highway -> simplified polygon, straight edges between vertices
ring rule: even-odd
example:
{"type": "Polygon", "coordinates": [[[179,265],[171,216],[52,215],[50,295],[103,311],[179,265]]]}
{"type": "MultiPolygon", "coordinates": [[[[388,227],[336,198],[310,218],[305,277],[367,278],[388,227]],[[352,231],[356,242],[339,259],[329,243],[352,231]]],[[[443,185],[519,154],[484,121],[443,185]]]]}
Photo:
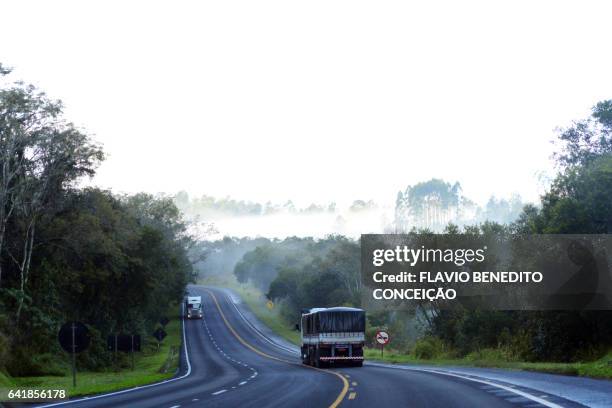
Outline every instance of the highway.
{"type": "MultiPolygon", "coordinates": [[[[577,388],[588,393],[593,390],[591,400],[583,396],[582,401],[593,402],[586,405],[560,395],[523,386],[516,382],[505,382],[491,375],[485,377],[473,372],[454,372],[437,368],[425,368],[397,367],[368,363],[361,368],[345,367],[318,369],[301,364],[296,348],[276,337],[256,319],[244,305],[238,303],[228,290],[190,285],[189,294],[202,296],[204,308],[204,319],[185,321],[184,331],[185,345],[181,359],[181,370],[175,378],[166,382],[115,393],[43,406],[48,407],[158,407],[171,408],[194,407],[427,407],[503,407],[514,408],[604,406],[612,406],[612,381],[587,380],[594,382],[577,388]],[[611,399],[606,401],[607,394],[611,399]]],[[[551,377],[542,383],[554,385],[556,376],[551,377]]]]}

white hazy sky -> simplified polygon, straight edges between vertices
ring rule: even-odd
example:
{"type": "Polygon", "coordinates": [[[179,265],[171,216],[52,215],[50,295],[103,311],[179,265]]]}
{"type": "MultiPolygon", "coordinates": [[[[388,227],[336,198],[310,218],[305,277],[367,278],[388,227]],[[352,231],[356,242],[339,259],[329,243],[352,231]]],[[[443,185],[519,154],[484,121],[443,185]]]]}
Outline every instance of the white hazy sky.
{"type": "Polygon", "coordinates": [[[282,201],[290,198],[299,203],[367,199],[392,202],[398,189],[433,177],[462,182],[465,194],[483,202],[490,194],[507,195],[516,191],[532,201],[538,198],[537,172],[550,172],[554,128],[587,115],[594,102],[612,97],[612,54],[610,50],[611,2],[479,1],[395,1],[169,1],[165,2],[0,1],[0,61],[15,68],[14,76],[34,83],[65,102],[67,117],[92,133],[109,154],[93,183],[119,191],[175,192],[179,190],[245,199],[282,201]]]}

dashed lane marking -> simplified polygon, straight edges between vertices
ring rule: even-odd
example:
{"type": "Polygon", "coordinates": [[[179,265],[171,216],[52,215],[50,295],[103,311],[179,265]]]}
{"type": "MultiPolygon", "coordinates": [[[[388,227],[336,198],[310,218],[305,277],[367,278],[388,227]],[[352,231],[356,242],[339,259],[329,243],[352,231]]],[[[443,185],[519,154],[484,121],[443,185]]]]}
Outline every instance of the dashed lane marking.
{"type": "Polygon", "coordinates": [[[355,399],[356,395],[356,392],[351,392],[348,397],[349,400],[351,400],[355,399]]]}
{"type": "MultiPolygon", "coordinates": [[[[240,336],[229,322],[221,308],[221,307],[216,297],[212,291],[206,289],[213,300],[225,324],[230,331],[239,342],[252,351],[264,357],[281,362],[293,365],[299,365],[294,362],[270,355],[256,348],[246,341],[240,336]]],[[[349,386],[348,380],[344,376],[337,372],[333,371],[329,371],[310,366],[299,364],[300,367],[316,370],[327,374],[334,375],[342,380],[343,386],[341,391],[329,407],[330,408],[336,408],[340,404],[347,394],[349,386]]]]}
{"type": "MultiPolygon", "coordinates": [[[[240,385],[246,384],[249,379],[254,379],[257,373],[254,368],[250,367],[246,364],[236,360],[230,356],[225,353],[216,343],[213,336],[209,329],[208,324],[206,319],[203,319],[203,326],[207,329],[209,337],[215,346],[218,351],[227,359],[237,364],[248,368],[255,373],[247,379],[239,384],[240,385]]],[[[236,389],[236,386],[232,386],[231,389],[236,389]]]]}
{"type": "Polygon", "coordinates": [[[227,390],[226,389],[222,389],[222,390],[217,391],[211,394],[213,395],[217,395],[227,392],[227,390]]]}

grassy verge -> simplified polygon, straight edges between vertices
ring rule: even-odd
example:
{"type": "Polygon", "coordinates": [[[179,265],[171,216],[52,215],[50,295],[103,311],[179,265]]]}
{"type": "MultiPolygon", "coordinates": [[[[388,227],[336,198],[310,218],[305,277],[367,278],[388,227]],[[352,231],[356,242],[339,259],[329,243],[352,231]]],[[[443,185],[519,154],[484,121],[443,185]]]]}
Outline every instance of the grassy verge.
{"type": "Polygon", "coordinates": [[[565,375],[581,376],[606,379],[612,379],[612,351],[601,359],[591,362],[563,363],[535,362],[507,361],[495,356],[495,353],[488,352],[482,353],[473,353],[466,357],[461,359],[454,359],[436,358],[428,360],[416,358],[413,354],[404,354],[391,350],[385,350],[384,357],[381,358],[380,349],[372,349],[370,348],[365,350],[365,359],[381,361],[394,364],[412,364],[468,366],[477,367],[500,368],[541,372],[565,375]]]}
{"type": "Polygon", "coordinates": [[[0,371],[0,388],[13,386],[14,384],[12,380],[10,378],[0,371]]]}
{"type": "Polygon", "coordinates": [[[15,387],[46,389],[53,389],[62,388],[67,390],[70,397],[90,394],[103,393],[159,381],[173,377],[178,366],[180,349],[182,340],[181,327],[181,322],[176,312],[179,308],[175,306],[169,316],[173,316],[165,329],[167,335],[158,352],[156,342],[152,337],[143,339],[142,353],[136,353],[134,370],[128,369],[117,371],[95,372],[77,372],[77,387],[72,387],[72,377],[71,372],[66,372],[64,376],[22,377],[14,377],[10,379],[15,387]]]}
{"type": "Polygon", "coordinates": [[[300,344],[300,333],[294,329],[294,325],[290,325],[282,318],[278,307],[268,308],[267,304],[267,300],[261,291],[249,285],[244,285],[234,281],[225,279],[221,280],[215,280],[207,279],[200,281],[201,284],[218,286],[230,288],[236,291],[257,317],[261,321],[277,334],[289,341],[295,344],[300,344]]]}

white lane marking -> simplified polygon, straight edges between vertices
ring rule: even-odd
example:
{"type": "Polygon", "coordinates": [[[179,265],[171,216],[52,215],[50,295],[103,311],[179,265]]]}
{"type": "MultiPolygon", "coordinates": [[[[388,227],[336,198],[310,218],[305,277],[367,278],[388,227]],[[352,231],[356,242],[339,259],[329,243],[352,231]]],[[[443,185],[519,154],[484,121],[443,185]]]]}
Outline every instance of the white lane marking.
{"type": "MultiPolygon", "coordinates": [[[[209,332],[208,334],[212,342],[215,343],[215,346],[219,352],[221,354],[227,359],[237,364],[248,368],[254,372],[257,373],[254,368],[248,366],[247,364],[237,360],[227,354],[216,344],[213,336],[208,329],[208,325],[206,319],[203,319],[203,324],[209,332]]],[[[256,377],[253,375],[248,379],[239,383],[239,386],[246,384],[248,380],[256,377]]],[[[212,394],[212,395],[216,395],[228,391],[226,390],[222,390],[212,394]]],[[[236,389],[236,386],[232,386],[231,389],[236,389]]]]}
{"type": "Polygon", "coordinates": [[[175,405],[173,406],[169,408],[178,408],[181,406],[179,405],[175,405]]]}
{"type": "MultiPolygon", "coordinates": [[[[234,302],[230,301],[229,303],[233,305],[233,306],[240,316],[252,330],[266,341],[276,347],[285,351],[295,354],[299,355],[300,353],[299,351],[283,346],[277,343],[270,339],[265,335],[250,322],[242,313],[238,308],[234,302]]],[[[231,296],[224,292],[227,299],[231,296]]]]}
{"type": "Polygon", "coordinates": [[[396,367],[374,364],[370,364],[380,367],[387,367],[393,369],[400,369],[427,372],[449,376],[460,378],[467,380],[484,384],[504,390],[516,394],[550,408],[563,408],[562,406],[528,393],[510,387],[484,380],[448,372],[437,370],[420,368],[404,367],[396,367]]]}
{"type": "MultiPolygon", "coordinates": [[[[182,376],[165,380],[157,383],[144,385],[109,393],[66,401],[51,404],[43,405],[37,408],[44,408],[64,405],[96,399],[104,398],[116,395],[118,395],[134,391],[157,386],[180,380],[184,379],[190,375],[192,370],[187,349],[185,329],[185,322],[183,319],[182,328],[183,342],[186,364],[187,362],[187,372],[182,376]]],[[[184,303],[182,306],[182,315],[184,315],[184,303]]]]}
{"type": "Polygon", "coordinates": [[[228,390],[225,389],[212,393],[212,395],[217,395],[227,392],[227,391],[228,390]]]}
{"type": "Polygon", "coordinates": [[[199,399],[197,398],[192,399],[193,402],[199,401],[199,399]]]}

